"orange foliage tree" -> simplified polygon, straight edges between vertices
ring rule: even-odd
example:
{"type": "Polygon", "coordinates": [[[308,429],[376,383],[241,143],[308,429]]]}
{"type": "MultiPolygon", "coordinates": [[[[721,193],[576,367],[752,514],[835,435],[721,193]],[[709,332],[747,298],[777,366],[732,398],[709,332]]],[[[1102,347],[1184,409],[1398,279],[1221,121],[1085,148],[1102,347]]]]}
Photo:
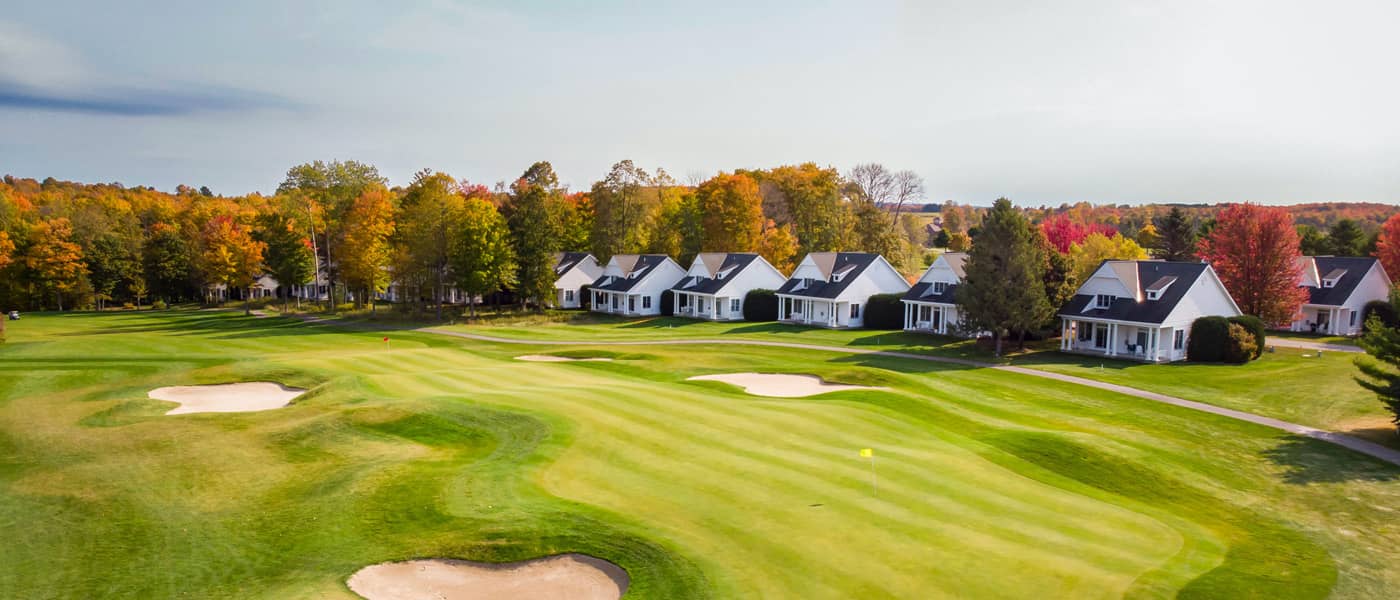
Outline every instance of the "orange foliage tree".
{"type": "Polygon", "coordinates": [[[355,297],[357,307],[368,297],[373,312],[375,294],[386,290],[390,279],[389,266],[393,257],[390,241],[395,229],[395,207],[389,192],[381,186],[375,186],[361,194],[353,201],[344,218],[345,232],[338,255],[340,272],[348,287],[356,292],[355,297]]]}
{"type": "Polygon", "coordinates": [[[1382,226],[1374,255],[1379,259],[1387,274],[1393,279],[1400,277],[1400,214],[1396,214],[1387,219],[1382,226]]]}
{"type": "Polygon", "coordinates": [[[765,221],[763,217],[762,200],[757,183],[749,175],[721,173],[698,186],[697,194],[700,205],[702,229],[702,251],[751,252],[758,249],[765,221]]]}
{"type": "Polygon", "coordinates": [[[63,294],[71,291],[78,286],[85,271],[82,261],[83,255],[81,247],[72,241],[73,229],[69,219],[63,217],[37,222],[31,231],[31,244],[24,263],[45,288],[54,292],[58,310],[63,311],[63,294]]]}
{"type": "Polygon", "coordinates": [[[1247,314],[1257,316],[1269,325],[1282,325],[1294,320],[1308,296],[1304,288],[1299,287],[1302,273],[1297,233],[1290,213],[1282,207],[1267,207],[1249,203],[1229,205],[1218,214],[1215,229],[1200,243],[1198,255],[1212,266],[1242,311],[1247,314]]]}
{"type": "Polygon", "coordinates": [[[220,214],[210,218],[205,224],[201,233],[202,248],[199,257],[199,268],[209,285],[223,285],[226,289],[243,288],[245,314],[250,313],[248,301],[249,290],[262,269],[265,244],[254,239],[249,228],[239,223],[232,216],[220,214]]]}

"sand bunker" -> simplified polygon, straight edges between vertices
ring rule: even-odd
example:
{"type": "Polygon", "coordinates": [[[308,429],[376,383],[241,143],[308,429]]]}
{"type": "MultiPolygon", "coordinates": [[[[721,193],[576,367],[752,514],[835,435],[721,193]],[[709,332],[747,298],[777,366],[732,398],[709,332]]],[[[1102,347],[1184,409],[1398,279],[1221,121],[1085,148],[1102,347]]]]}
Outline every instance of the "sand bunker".
{"type": "Polygon", "coordinates": [[[630,581],[626,571],[609,561],[579,554],[566,554],[521,562],[501,564],[435,559],[380,564],[363,568],[351,576],[347,584],[352,591],[369,600],[418,600],[422,599],[461,600],[487,599],[550,600],[617,600],[626,590],[630,581]]]}
{"type": "Polygon", "coordinates": [[[262,382],[211,385],[162,387],[151,391],[147,394],[152,399],[175,402],[182,405],[164,414],[170,415],[209,412],[247,412],[277,409],[289,405],[291,400],[305,393],[303,389],[286,387],[276,383],[262,382]]]}
{"type": "Polygon", "coordinates": [[[514,358],[517,360],[532,362],[576,362],[580,361],[587,362],[607,362],[613,360],[610,358],[597,357],[583,358],[578,358],[550,355],[522,355],[514,358]]]}
{"type": "Polygon", "coordinates": [[[826,383],[820,378],[812,375],[745,373],[692,376],[687,380],[709,381],[718,381],[735,385],[744,388],[747,393],[762,396],[788,398],[803,397],[832,392],[850,390],[878,390],[887,388],[826,383]]]}

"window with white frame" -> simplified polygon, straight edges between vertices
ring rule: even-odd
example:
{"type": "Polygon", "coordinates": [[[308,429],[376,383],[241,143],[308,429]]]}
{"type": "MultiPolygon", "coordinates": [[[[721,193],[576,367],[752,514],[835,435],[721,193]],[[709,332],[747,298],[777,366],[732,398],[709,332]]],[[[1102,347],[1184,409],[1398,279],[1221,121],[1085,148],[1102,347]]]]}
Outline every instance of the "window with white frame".
{"type": "Polygon", "coordinates": [[[1358,318],[1358,314],[1355,310],[1350,313],[1350,326],[1355,327],[1357,324],[1358,318]]]}
{"type": "Polygon", "coordinates": [[[934,294],[942,294],[946,291],[948,284],[945,282],[934,282],[932,285],[932,289],[934,294]]]}
{"type": "Polygon", "coordinates": [[[575,298],[575,290],[565,290],[564,298],[565,302],[573,302],[575,298]]]}
{"type": "Polygon", "coordinates": [[[850,305],[850,319],[856,319],[860,318],[860,305],[854,303],[850,305]]]}
{"type": "Polygon", "coordinates": [[[741,311],[741,299],[737,298],[732,298],[730,301],[730,313],[737,313],[741,311]]]}
{"type": "Polygon", "coordinates": [[[1173,348],[1176,350],[1180,350],[1184,349],[1185,343],[1185,331],[1180,329],[1179,329],[1174,332],[1173,348]]]}
{"type": "Polygon", "coordinates": [[[652,298],[649,296],[642,296],[642,305],[643,309],[650,309],[652,304],[652,298]]]}
{"type": "Polygon", "coordinates": [[[1106,309],[1110,307],[1115,296],[1108,294],[1098,294],[1095,298],[1095,309],[1106,309]]]}

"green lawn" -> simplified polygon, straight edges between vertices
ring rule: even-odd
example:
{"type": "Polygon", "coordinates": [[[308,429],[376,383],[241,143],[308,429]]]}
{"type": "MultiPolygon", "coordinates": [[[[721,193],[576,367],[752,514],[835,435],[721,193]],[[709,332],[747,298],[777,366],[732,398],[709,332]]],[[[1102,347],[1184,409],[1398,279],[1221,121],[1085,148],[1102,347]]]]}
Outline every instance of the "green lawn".
{"type": "MultiPolygon", "coordinates": [[[[380,561],[439,556],[505,561],[576,550],[618,562],[634,577],[630,597],[1266,597],[1271,598],[1382,597],[1400,585],[1400,470],[1326,444],[1217,417],[1022,375],[900,359],[773,348],[507,346],[404,331],[385,334],[214,312],[33,315],[11,325],[0,351],[0,540],[0,590],[13,597],[350,597],[342,581],[357,568],[380,561]],[[146,390],[165,385],[271,379],[312,389],[291,407],[262,413],[162,416],[173,405],[144,399],[146,390]],[[786,400],[754,398],[722,383],[684,381],[694,374],[752,371],[818,374],[832,381],[889,387],[786,400]],[[527,363],[511,359],[527,352],[613,357],[615,362],[527,363]],[[879,492],[872,491],[870,465],[856,456],[862,446],[876,448],[879,492]]],[[[773,334],[757,329],[727,333],[827,344],[894,345],[888,334],[810,330],[773,334]]],[[[521,335],[656,335],[658,327],[611,323],[584,327],[497,327],[521,335]]],[[[705,324],[667,329],[697,338],[744,326],[705,324]]],[[[976,353],[956,344],[924,351],[976,353]]]]}
{"type": "Polygon", "coordinates": [[[1380,401],[1354,381],[1356,354],[1334,352],[1318,357],[1314,351],[1281,347],[1246,365],[1154,364],[1063,354],[1052,350],[1056,342],[1033,344],[1031,352],[1013,354],[999,361],[970,341],[922,334],[860,330],[834,330],[769,323],[714,323],[675,318],[629,319],[573,313],[557,313],[551,317],[507,317],[477,325],[453,325],[446,329],[527,340],[632,341],[683,338],[700,338],[772,340],[899,351],[1013,364],[1115,383],[1286,420],[1318,428],[1343,431],[1394,447],[1400,447],[1400,437],[1380,401]]]}

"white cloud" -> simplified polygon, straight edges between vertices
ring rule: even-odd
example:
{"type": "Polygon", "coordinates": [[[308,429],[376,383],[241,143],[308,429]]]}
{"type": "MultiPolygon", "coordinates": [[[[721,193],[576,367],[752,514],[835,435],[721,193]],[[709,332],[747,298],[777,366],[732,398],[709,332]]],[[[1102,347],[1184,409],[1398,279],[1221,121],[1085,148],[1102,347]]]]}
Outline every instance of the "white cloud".
{"type": "Polygon", "coordinates": [[[40,89],[72,89],[82,85],[92,76],[77,51],[60,42],[35,33],[16,23],[0,21],[0,83],[17,84],[40,89]]]}

